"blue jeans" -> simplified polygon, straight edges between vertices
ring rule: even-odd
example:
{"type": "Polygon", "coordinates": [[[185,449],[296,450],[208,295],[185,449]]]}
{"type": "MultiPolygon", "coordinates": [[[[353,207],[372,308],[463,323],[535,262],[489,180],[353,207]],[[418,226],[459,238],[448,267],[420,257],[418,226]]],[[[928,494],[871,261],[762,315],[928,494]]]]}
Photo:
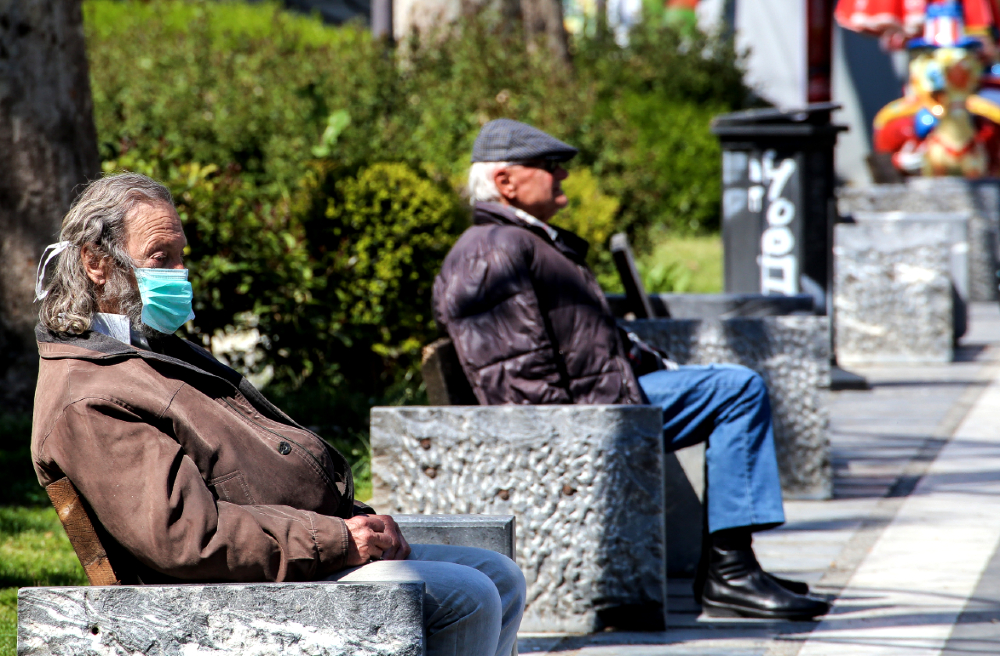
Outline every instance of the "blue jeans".
{"type": "Polygon", "coordinates": [[[525,603],[526,589],[525,579],[516,564],[507,557],[492,551],[469,547],[413,544],[408,560],[377,561],[336,573],[328,579],[349,582],[382,581],[423,581],[426,585],[424,609],[428,656],[510,656],[514,648],[525,603]]]}
{"type": "Polygon", "coordinates": [[[709,365],[705,366],[683,366],[678,370],[658,371],[639,377],[640,386],[651,404],[662,408],[665,449],[669,452],[706,441],[707,499],[708,531],[713,532],[729,528],[746,527],[757,531],[784,523],[781,488],[775,451],[770,404],[766,388],[761,378],[746,367],[731,365],[709,365]]]}

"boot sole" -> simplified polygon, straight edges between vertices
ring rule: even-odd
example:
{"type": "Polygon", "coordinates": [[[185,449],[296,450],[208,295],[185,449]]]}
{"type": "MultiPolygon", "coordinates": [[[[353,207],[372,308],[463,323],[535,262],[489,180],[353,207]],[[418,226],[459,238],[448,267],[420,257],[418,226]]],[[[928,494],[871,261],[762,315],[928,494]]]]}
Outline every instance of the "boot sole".
{"type": "Polygon", "coordinates": [[[703,598],[701,603],[703,611],[707,616],[717,618],[743,618],[798,621],[812,621],[823,612],[815,614],[774,611],[750,608],[708,600],[703,598]]]}

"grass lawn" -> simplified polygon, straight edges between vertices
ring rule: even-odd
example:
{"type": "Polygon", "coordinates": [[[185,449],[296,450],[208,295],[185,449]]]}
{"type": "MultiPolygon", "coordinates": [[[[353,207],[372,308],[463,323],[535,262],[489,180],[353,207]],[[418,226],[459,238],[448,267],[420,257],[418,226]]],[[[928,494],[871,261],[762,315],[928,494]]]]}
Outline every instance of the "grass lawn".
{"type": "Polygon", "coordinates": [[[17,588],[21,586],[49,586],[86,585],[86,576],[52,507],[0,506],[0,656],[14,656],[16,652],[16,602],[17,588]]]}
{"type": "Polygon", "coordinates": [[[637,265],[648,293],[668,292],[691,293],[720,293],[723,285],[723,259],[721,234],[676,237],[666,233],[660,233],[653,236],[654,247],[651,253],[638,258],[637,265]]]}

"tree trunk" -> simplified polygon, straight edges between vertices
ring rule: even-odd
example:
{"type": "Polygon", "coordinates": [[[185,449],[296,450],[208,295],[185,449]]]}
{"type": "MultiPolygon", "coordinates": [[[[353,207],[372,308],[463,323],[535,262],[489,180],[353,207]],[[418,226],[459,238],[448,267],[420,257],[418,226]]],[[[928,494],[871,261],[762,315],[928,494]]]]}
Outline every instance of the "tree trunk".
{"type": "Polygon", "coordinates": [[[32,332],[37,319],[37,307],[33,303],[34,275],[43,247],[57,239],[62,217],[67,212],[78,186],[100,174],[86,57],[80,0],[0,0],[0,412],[30,409],[37,369],[37,353],[32,332]]]}
{"type": "Polygon", "coordinates": [[[535,39],[542,38],[543,42],[553,55],[568,65],[570,62],[568,40],[563,21],[562,4],[560,0],[520,0],[522,18],[526,36],[534,43],[535,39]]]}

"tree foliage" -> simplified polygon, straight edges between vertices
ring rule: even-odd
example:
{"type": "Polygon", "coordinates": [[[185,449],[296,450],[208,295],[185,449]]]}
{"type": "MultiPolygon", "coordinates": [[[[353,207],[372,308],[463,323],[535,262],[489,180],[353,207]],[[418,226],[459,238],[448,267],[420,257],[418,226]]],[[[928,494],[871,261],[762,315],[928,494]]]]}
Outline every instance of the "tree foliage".
{"type": "Polygon", "coordinates": [[[713,113],[739,108],[746,94],[737,57],[730,42],[697,34],[684,36],[664,26],[640,26],[625,49],[605,39],[585,37],[572,43],[573,68],[551,58],[545,48],[525,48],[523,35],[485,16],[407,42],[390,52],[359,26],[331,28],[266,3],[86,0],[85,13],[100,152],[105,170],[134,169],[164,181],[173,192],[192,248],[188,260],[196,293],[193,337],[208,342],[250,332],[259,337],[249,352],[232,358],[306,421],[352,433],[364,429],[370,404],[418,401],[419,348],[437,335],[430,309],[430,287],[444,254],[467,223],[467,206],[459,194],[475,134],[490,118],[509,117],[534,124],[581,148],[566,185],[572,204],[557,220],[595,241],[593,264],[607,272],[611,261],[602,255],[611,232],[627,230],[641,249],[651,226],[694,232],[718,227],[720,155],[707,126],[713,113]]]}

